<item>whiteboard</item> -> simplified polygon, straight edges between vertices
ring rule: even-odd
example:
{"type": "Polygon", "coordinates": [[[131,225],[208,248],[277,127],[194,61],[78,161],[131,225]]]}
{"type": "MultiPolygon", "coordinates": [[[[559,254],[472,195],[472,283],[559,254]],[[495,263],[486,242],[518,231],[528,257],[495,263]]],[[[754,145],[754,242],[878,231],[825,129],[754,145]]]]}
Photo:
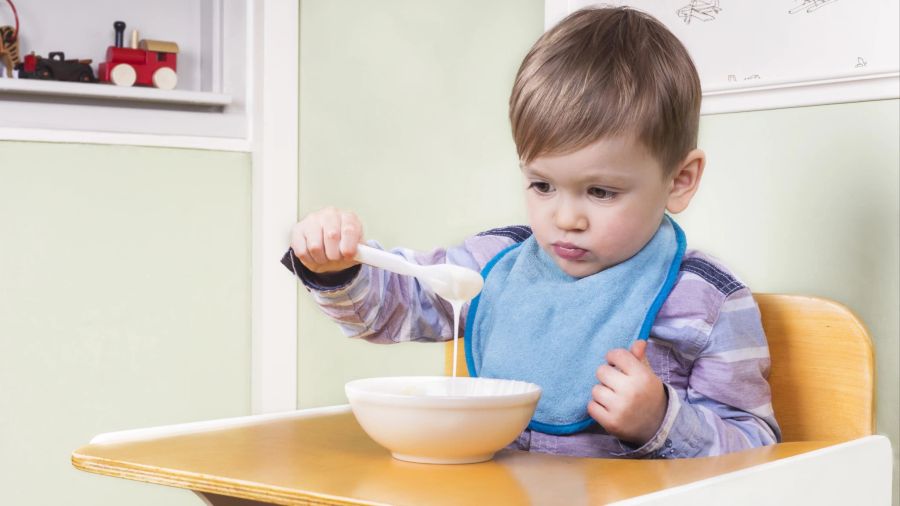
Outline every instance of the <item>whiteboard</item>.
{"type": "Polygon", "coordinates": [[[571,12],[588,5],[627,5],[651,14],[665,24],[687,47],[698,69],[704,93],[705,113],[892,98],[900,98],[900,2],[892,0],[643,0],[596,2],[588,0],[545,0],[545,26],[550,27],[571,12]],[[727,97],[732,103],[709,110],[707,102],[727,97]]]}

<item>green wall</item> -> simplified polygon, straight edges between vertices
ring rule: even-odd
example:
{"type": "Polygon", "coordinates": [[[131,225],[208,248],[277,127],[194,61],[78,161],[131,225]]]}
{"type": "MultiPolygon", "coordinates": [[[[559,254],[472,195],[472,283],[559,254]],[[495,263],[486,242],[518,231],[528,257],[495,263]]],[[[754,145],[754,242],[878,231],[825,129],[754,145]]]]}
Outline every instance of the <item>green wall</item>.
{"type": "Polygon", "coordinates": [[[900,220],[900,100],[890,100],[708,116],[701,121],[701,145],[710,157],[700,192],[681,220],[691,246],[703,249],[726,261],[754,291],[819,295],[836,300],[852,308],[867,325],[875,345],[877,384],[877,432],[890,436],[894,454],[894,505],[900,500],[897,494],[900,436],[900,220]]]}
{"type": "MultiPolygon", "coordinates": [[[[517,65],[542,30],[543,1],[453,2],[304,0],[301,4],[300,214],[328,205],[353,209],[363,218],[367,236],[389,246],[424,248],[453,243],[486,227],[524,222],[515,154],[506,117],[508,96],[517,65]]],[[[710,157],[701,191],[689,210],[679,218],[693,247],[703,248],[724,260],[756,291],[813,294],[832,298],[851,306],[869,326],[875,341],[878,371],[878,431],[890,435],[896,456],[900,441],[898,286],[900,282],[898,167],[898,100],[707,116],[702,119],[701,144],[710,157]]],[[[442,373],[442,346],[422,344],[382,346],[346,339],[315,307],[308,296],[300,296],[298,405],[306,407],[346,402],[342,390],[345,381],[363,376],[442,373]]]]}
{"type": "Polygon", "coordinates": [[[719,115],[703,117],[699,141],[710,157],[699,194],[681,219],[692,247],[703,249],[724,260],[754,291],[807,294],[831,298],[849,306],[867,324],[875,346],[878,432],[890,436],[894,452],[894,504],[898,504],[898,452],[900,441],[900,226],[900,100],[878,101],[719,115]]]}
{"type": "Polygon", "coordinates": [[[191,492],[84,473],[71,467],[70,454],[98,433],[250,414],[250,160],[247,154],[171,149],[41,143],[0,142],[0,487],[3,505],[71,505],[196,505],[200,501],[191,492]]]}
{"type": "MultiPolygon", "coordinates": [[[[304,0],[301,4],[300,85],[300,209],[303,214],[329,204],[355,210],[363,221],[366,235],[389,247],[402,246],[424,248],[455,243],[474,231],[524,221],[524,212],[517,190],[520,185],[516,154],[508,132],[507,105],[510,83],[529,46],[542,31],[543,1],[531,0],[424,2],[415,0],[367,1],[304,0]]],[[[418,343],[382,347],[344,338],[332,323],[326,321],[304,293],[299,302],[299,406],[306,407],[344,402],[343,385],[348,379],[384,374],[433,374],[441,372],[443,347],[418,343]]]]}

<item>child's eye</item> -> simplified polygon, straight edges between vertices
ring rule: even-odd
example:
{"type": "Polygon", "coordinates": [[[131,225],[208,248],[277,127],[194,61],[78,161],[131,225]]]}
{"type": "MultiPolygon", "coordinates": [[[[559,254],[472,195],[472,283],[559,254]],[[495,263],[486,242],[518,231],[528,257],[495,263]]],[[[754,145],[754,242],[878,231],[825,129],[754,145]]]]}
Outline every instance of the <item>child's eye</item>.
{"type": "Polygon", "coordinates": [[[552,191],[552,187],[549,183],[543,182],[531,182],[528,188],[534,190],[538,193],[543,194],[548,193],[552,191]]]}
{"type": "Polygon", "coordinates": [[[591,196],[596,198],[600,200],[609,200],[613,198],[617,193],[603,188],[595,187],[591,187],[588,191],[591,196]]]}

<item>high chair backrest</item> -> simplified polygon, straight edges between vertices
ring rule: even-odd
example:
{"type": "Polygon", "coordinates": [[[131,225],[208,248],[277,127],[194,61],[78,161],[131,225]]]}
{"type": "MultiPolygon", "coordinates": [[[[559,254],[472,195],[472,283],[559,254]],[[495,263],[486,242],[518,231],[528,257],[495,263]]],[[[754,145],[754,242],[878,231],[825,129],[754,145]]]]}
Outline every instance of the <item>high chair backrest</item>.
{"type": "MultiPolygon", "coordinates": [[[[875,383],[874,356],[870,337],[864,325],[848,308],[834,301],[808,296],[774,294],[755,294],[759,306],[772,360],[769,381],[771,386],[775,416],[781,428],[784,441],[848,440],[874,433],[875,383]]],[[[465,359],[464,342],[459,340],[458,374],[468,376],[465,359]]],[[[453,341],[446,343],[445,373],[452,374],[453,341]]]]}

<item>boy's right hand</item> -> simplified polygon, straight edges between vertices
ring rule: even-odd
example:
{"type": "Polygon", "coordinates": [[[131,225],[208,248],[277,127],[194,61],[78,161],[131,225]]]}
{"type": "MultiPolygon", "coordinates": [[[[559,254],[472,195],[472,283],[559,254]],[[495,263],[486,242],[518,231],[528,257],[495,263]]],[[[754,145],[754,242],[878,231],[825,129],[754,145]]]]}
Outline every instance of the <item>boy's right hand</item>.
{"type": "Polygon", "coordinates": [[[353,212],[340,210],[333,207],[327,207],[306,216],[292,228],[291,247],[295,255],[305,267],[314,272],[319,273],[340,271],[358,264],[353,258],[357,252],[357,246],[362,239],[363,232],[361,222],[353,212]]]}

